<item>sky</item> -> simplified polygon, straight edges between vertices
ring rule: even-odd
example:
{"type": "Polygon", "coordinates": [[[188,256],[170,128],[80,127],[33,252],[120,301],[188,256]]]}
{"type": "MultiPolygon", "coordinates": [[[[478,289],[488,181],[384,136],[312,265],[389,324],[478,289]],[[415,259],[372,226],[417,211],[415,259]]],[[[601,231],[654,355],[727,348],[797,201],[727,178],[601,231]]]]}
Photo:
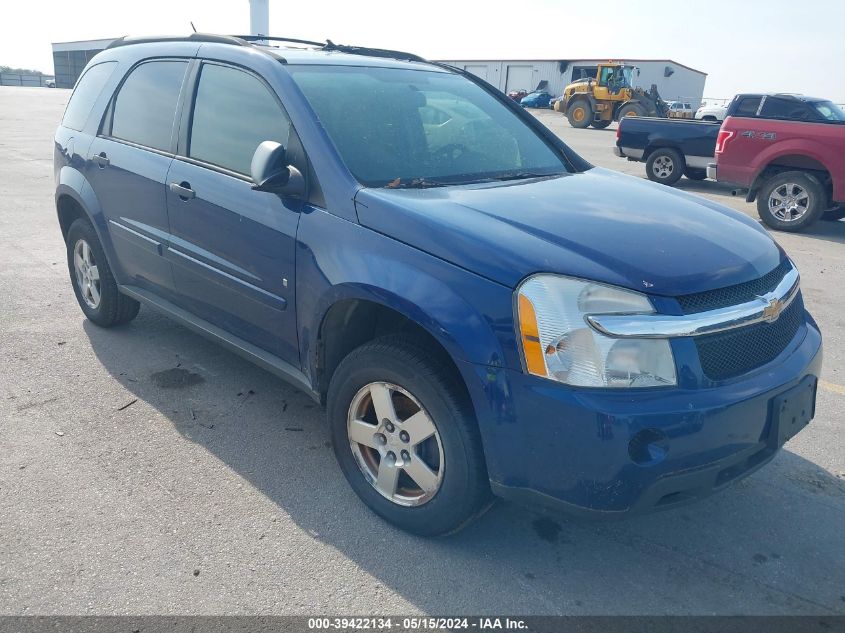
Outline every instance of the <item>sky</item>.
{"type": "MultiPolygon", "coordinates": [[[[537,0],[467,2],[436,0],[423,1],[313,0],[306,2],[270,0],[270,34],[410,51],[431,59],[584,59],[667,58],[708,73],[704,98],[728,98],[739,92],[765,91],[803,93],[845,103],[845,75],[840,64],[845,58],[845,0],[675,0],[668,2],[537,0]]],[[[191,20],[199,31],[232,34],[249,32],[249,0],[10,0],[4,8],[0,31],[0,65],[31,68],[53,74],[50,42],[106,38],[124,35],[189,34],[191,20]]]]}

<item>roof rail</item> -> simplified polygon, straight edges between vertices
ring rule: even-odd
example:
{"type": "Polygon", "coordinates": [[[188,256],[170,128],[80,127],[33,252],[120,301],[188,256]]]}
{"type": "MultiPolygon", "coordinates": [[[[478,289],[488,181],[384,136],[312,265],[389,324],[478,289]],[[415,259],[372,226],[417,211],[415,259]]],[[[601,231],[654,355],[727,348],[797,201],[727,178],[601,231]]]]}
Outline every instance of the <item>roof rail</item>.
{"type": "Polygon", "coordinates": [[[396,59],[408,61],[425,62],[429,61],[415,54],[395,50],[355,46],[334,44],[331,40],[327,40],[326,44],[323,46],[323,50],[330,51],[337,51],[349,54],[396,59]]]}
{"type": "Polygon", "coordinates": [[[325,46],[327,42],[319,42],[307,40],[274,36],[256,35],[234,35],[233,37],[249,42],[274,41],[296,43],[321,47],[325,46]]]}
{"type": "Polygon", "coordinates": [[[395,50],[336,44],[329,40],[322,42],[274,36],[258,35],[222,35],[203,33],[193,33],[185,36],[121,37],[111,43],[107,48],[112,48],[134,44],[161,42],[169,42],[188,41],[217,43],[241,46],[250,46],[261,41],[274,41],[295,43],[318,47],[320,50],[341,52],[349,54],[419,62],[429,61],[415,54],[395,50]]]}
{"type": "Polygon", "coordinates": [[[320,47],[322,50],[343,52],[349,54],[387,58],[391,58],[403,60],[426,62],[424,58],[411,53],[387,49],[373,48],[357,46],[336,44],[330,40],[322,42],[283,37],[259,35],[237,35],[236,37],[249,42],[274,41],[296,43],[320,47]]]}
{"type": "Polygon", "coordinates": [[[222,35],[202,33],[191,33],[190,35],[184,36],[159,36],[129,37],[125,36],[117,39],[106,47],[108,49],[127,45],[160,42],[172,42],[187,41],[200,42],[219,43],[243,46],[247,46],[250,44],[239,37],[222,35]]]}

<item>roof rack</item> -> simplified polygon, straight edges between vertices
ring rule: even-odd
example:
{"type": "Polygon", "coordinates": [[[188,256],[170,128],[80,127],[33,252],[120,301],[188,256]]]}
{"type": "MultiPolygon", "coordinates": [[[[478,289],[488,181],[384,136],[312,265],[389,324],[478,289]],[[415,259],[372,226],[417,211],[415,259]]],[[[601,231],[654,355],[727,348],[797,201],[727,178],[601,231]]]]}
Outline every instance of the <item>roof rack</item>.
{"type": "Polygon", "coordinates": [[[307,40],[291,38],[260,35],[234,35],[233,37],[243,40],[247,42],[275,41],[296,43],[321,47],[325,46],[327,42],[319,42],[307,40]]]}
{"type": "Polygon", "coordinates": [[[429,61],[415,54],[395,50],[355,46],[334,44],[331,40],[328,40],[322,50],[331,51],[337,51],[349,54],[396,59],[408,61],[426,62],[429,61]]]}
{"type": "Polygon", "coordinates": [[[407,52],[385,49],[337,44],[328,39],[324,42],[321,42],[285,37],[258,35],[236,35],[235,37],[248,42],[274,41],[295,43],[308,45],[318,47],[322,50],[327,51],[336,51],[351,54],[423,62],[428,61],[417,55],[407,52]]]}
{"type": "Polygon", "coordinates": [[[162,42],[170,42],[187,41],[219,43],[243,46],[247,46],[251,44],[236,36],[231,36],[202,33],[192,33],[187,36],[157,36],[129,37],[125,36],[117,39],[106,47],[108,49],[127,45],[136,44],[162,42]]]}
{"type": "Polygon", "coordinates": [[[335,51],[355,55],[367,56],[418,62],[429,62],[416,54],[395,50],[336,44],[330,40],[323,42],[275,36],[259,35],[223,35],[203,33],[193,33],[185,36],[120,37],[105,48],[113,48],[127,45],[147,43],[189,41],[227,44],[241,46],[250,46],[263,41],[285,42],[301,44],[316,47],[324,51],[335,51]]]}

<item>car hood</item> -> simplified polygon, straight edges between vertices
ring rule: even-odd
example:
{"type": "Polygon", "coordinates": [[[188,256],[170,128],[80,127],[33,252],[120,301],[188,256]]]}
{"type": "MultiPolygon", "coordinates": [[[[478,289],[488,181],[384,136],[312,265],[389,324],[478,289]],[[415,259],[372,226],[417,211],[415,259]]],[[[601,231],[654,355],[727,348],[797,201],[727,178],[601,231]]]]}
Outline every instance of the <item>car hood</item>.
{"type": "Polygon", "coordinates": [[[654,294],[674,296],[707,290],[752,280],[774,269],[785,255],[761,226],[745,215],[693,195],[605,169],[595,168],[582,172],[549,178],[421,189],[362,189],[355,198],[360,224],[473,272],[513,288],[531,273],[550,272],[609,283],[654,294]]]}

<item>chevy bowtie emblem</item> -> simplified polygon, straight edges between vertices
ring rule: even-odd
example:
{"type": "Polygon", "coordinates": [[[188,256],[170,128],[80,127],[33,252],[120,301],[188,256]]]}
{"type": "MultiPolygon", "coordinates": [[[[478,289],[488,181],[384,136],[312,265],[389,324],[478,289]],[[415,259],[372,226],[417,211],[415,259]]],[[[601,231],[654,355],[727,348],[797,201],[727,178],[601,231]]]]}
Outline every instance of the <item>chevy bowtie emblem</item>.
{"type": "Polygon", "coordinates": [[[778,298],[772,297],[767,297],[759,296],[758,298],[766,304],[763,310],[763,314],[762,315],[764,320],[770,323],[775,321],[780,315],[784,308],[784,302],[778,298]]]}

